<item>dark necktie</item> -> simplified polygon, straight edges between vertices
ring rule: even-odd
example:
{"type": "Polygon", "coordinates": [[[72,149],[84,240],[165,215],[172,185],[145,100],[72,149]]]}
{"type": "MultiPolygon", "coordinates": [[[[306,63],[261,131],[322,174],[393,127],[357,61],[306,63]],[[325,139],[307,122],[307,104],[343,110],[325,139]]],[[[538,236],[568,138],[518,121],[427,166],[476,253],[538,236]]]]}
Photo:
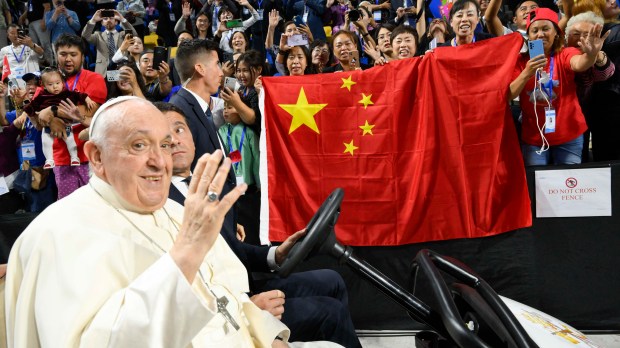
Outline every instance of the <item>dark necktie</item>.
{"type": "Polygon", "coordinates": [[[182,181],[188,185],[188,187],[191,180],[192,176],[188,176],[188,177],[182,180],[182,181]]]}
{"type": "Polygon", "coordinates": [[[112,64],[112,57],[114,56],[116,49],[114,40],[114,36],[112,32],[109,32],[108,35],[108,40],[109,60],[109,64],[112,64]]]}

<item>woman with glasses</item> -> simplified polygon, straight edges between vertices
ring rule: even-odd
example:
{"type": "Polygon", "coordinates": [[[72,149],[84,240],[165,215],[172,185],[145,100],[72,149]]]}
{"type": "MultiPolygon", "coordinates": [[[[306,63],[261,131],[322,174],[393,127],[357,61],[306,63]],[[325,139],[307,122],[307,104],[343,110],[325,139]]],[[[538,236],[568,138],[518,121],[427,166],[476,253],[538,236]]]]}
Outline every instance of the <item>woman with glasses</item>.
{"type": "Polygon", "coordinates": [[[330,47],[328,43],[322,40],[316,40],[311,43],[309,48],[311,56],[311,62],[312,70],[316,73],[321,73],[324,68],[330,66],[333,60],[333,55],[330,47]]]}

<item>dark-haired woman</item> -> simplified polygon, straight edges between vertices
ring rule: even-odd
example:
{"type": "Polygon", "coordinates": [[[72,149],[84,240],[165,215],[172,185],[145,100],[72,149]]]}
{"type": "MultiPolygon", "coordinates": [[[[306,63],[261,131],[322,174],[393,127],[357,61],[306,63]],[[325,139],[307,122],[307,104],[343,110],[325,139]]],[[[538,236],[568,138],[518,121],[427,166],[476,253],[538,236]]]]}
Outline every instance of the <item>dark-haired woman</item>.
{"type": "Polygon", "coordinates": [[[575,73],[589,70],[595,62],[606,36],[600,37],[602,28],[599,24],[591,28],[587,36],[580,38],[581,51],[574,47],[563,48],[563,37],[559,28],[557,13],[547,8],[538,8],[531,12],[527,22],[527,34],[530,41],[542,40],[545,53],[531,59],[527,54],[522,54],[517,61],[514,72],[514,79],[510,86],[509,100],[519,96],[522,113],[522,148],[525,165],[570,164],[580,164],[583,144],[583,134],[587,128],[584,116],[580,107],[576,92],[575,73]]]}

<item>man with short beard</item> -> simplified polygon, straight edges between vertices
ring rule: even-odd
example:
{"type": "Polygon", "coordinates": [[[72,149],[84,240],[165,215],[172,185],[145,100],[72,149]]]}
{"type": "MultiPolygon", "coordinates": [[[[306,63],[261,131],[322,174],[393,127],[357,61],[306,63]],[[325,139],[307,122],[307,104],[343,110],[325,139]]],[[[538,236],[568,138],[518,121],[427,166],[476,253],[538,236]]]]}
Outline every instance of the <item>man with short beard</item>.
{"type": "Polygon", "coordinates": [[[97,52],[95,72],[105,77],[109,65],[113,63],[111,58],[113,57],[116,51],[121,45],[126,33],[130,33],[134,36],[139,36],[134,28],[118,11],[114,11],[114,17],[103,17],[101,13],[103,11],[99,9],[87,23],[82,32],[82,37],[88,42],[96,47],[97,52]],[[93,33],[97,22],[100,22],[105,29],[103,32],[98,30],[93,33]],[[115,29],[119,21],[123,29],[119,32],[115,29]],[[113,50],[110,52],[111,42],[113,50]]]}
{"type": "Polygon", "coordinates": [[[63,198],[78,188],[88,183],[88,161],[83,151],[84,142],[78,138],[79,133],[89,126],[91,118],[100,104],[105,102],[107,94],[106,84],[102,76],[96,73],[83,69],[84,59],[84,48],[82,44],[82,40],[79,36],[63,34],[54,42],[58,67],[63,73],[66,79],[65,87],[69,90],[86,93],[98,106],[88,111],[84,106],[77,107],[71,103],[68,108],[58,108],[55,112],[49,107],[41,111],[35,121],[41,126],[48,126],[52,137],[56,138],[54,142],[54,160],[56,165],[53,169],[58,187],[58,199],[63,198]],[[77,166],[71,166],[69,153],[63,139],[69,136],[74,136],[78,149],[78,154],[81,164],[77,166]],[[60,117],[82,123],[73,127],[67,127],[60,117]]]}

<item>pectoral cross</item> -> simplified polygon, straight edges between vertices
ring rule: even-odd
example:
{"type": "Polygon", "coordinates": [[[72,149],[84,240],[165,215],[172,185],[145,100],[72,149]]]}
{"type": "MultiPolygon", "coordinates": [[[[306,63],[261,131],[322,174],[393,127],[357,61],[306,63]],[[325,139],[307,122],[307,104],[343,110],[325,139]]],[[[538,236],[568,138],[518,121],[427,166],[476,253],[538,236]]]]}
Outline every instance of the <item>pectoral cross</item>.
{"type": "Polygon", "coordinates": [[[230,313],[227,309],[226,306],[229,302],[229,300],[224,296],[223,296],[216,299],[217,309],[219,313],[223,315],[226,321],[236,329],[234,330],[239,330],[240,328],[230,313]]]}

